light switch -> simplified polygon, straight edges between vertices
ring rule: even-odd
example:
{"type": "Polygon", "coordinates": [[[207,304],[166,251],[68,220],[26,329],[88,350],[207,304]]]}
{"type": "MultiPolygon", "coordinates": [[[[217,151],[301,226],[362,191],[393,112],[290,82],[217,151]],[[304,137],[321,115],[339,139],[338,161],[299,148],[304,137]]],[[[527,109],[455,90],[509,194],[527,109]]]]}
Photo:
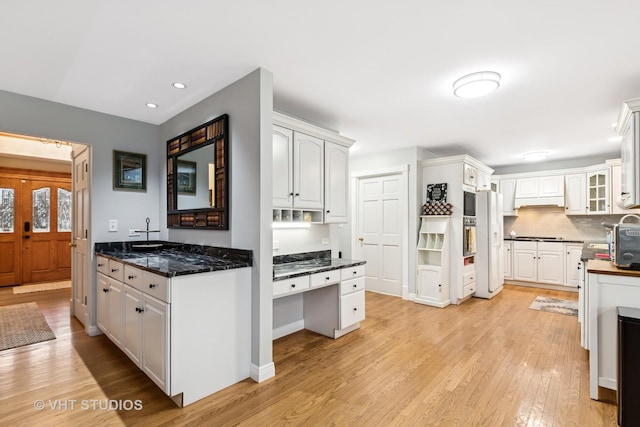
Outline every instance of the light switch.
{"type": "Polygon", "coordinates": [[[117,232],[118,230],[118,221],[116,220],[108,220],[108,231],[111,232],[117,232]]]}

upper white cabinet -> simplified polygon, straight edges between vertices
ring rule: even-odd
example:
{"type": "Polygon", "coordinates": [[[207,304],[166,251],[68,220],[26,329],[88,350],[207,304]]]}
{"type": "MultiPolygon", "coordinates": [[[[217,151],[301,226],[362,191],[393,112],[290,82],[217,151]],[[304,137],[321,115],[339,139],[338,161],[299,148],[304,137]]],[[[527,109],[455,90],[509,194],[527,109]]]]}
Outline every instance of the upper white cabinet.
{"type": "Polygon", "coordinates": [[[463,184],[476,188],[477,184],[477,179],[478,175],[476,167],[467,163],[463,163],[463,184]]]}
{"type": "Polygon", "coordinates": [[[607,160],[607,164],[610,166],[609,173],[610,181],[609,190],[610,204],[611,214],[619,214],[640,213],[640,209],[638,208],[628,209],[622,206],[623,201],[622,198],[622,174],[621,159],[613,159],[611,160],[607,160]]]}
{"type": "Polygon", "coordinates": [[[499,179],[499,191],[503,197],[503,214],[506,216],[514,216],[518,214],[515,208],[515,197],[516,179],[499,179]]]}
{"type": "Polygon", "coordinates": [[[324,185],[325,193],[325,223],[348,223],[348,148],[338,144],[326,141],[324,150],[325,152],[325,181],[324,185]]]}
{"type": "Polygon", "coordinates": [[[602,170],[587,172],[586,176],[587,192],[587,214],[594,214],[601,215],[610,213],[609,182],[609,169],[602,169],[602,170]]]}
{"type": "Polygon", "coordinates": [[[632,208],[640,206],[640,186],[638,182],[640,178],[640,148],[638,148],[640,137],[640,98],[624,101],[617,123],[616,132],[619,136],[623,137],[621,145],[621,155],[622,159],[621,166],[621,183],[622,203],[625,208],[632,208]]]}
{"type": "Polygon", "coordinates": [[[585,190],[586,186],[586,177],[585,173],[576,173],[565,175],[565,213],[568,215],[586,215],[586,205],[587,207],[586,196],[587,194],[585,190]]]}
{"type": "Polygon", "coordinates": [[[274,221],[304,221],[316,223],[336,223],[347,222],[348,192],[348,149],[355,142],[336,133],[284,115],[273,112],[273,195],[274,221]]]}
{"type": "Polygon", "coordinates": [[[491,174],[481,170],[477,170],[477,178],[476,187],[478,191],[483,190],[491,190],[491,174]]]}
{"type": "Polygon", "coordinates": [[[539,176],[516,178],[515,208],[533,205],[551,205],[564,206],[564,175],[551,175],[547,176],[539,176]]]}

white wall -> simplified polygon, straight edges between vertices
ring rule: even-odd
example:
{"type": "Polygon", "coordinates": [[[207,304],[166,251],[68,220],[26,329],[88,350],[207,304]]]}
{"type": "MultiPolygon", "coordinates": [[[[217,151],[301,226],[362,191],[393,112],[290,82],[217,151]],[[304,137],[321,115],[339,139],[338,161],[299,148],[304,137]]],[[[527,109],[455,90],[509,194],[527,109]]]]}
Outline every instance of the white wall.
{"type": "Polygon", "coordinates": [[[331,225],[312,224],[309,228],[295,229],[273,229],[273,238],[274,244],[278,244],[279,249],[273,249],[273,256],[297,253],[338,249],[338,238],[331,239],[331,225]],[[323,239],[329,239],[329,244],[322,244],[323,239]]]}
{"type": "MultiPolygon", "coordinates": [[[[253,250],[252,290],[252,370],[269,371],[272,367],[272,236],[271,228],[272,208],[272,144],[271,137],[272,115],[272,74],[266,70],[258,69],[174,117],[160,126],[161,151],[166,152],[166,141],[225,113],[229,115],[229,179],[230,199],[229,231],[170,229],[168,234],[171,241],[246,249],[253,250]]],[[[166,178],[162,184],[163,199],[160,208],[163,228],[166,228],[166,178]]],[[[166,173],[166,160],[162,168],[164,177],[166,173]]]]}
{"type": "MultiPolygon", "coordinates": [[[[419,225],[418,218],[420,213],[420,209],[426,198],[422,190],[422,177],[421,170],[419,165],[420,161],[436,157],[434,154],[421,147],[410,147],[362,156],[350,156],[350,174],[366,171],[404,165],[409,165],[408,209],[409,213],[408,223],[409,235],[407,246],[408,259],[403,261],[408,263],[408,287],[410,292],[415,292],[415,250],[417,243],[417,236],[419,225]]],[[[352,220],[348,225],[339,230],[340,249],[346,259],[351,257],[352,245],[356,242],[351,242],[351,230],[354,225],[352,220]]],[[[357,196],[355,194],[351,194],[352,199],[357,196]]]]}

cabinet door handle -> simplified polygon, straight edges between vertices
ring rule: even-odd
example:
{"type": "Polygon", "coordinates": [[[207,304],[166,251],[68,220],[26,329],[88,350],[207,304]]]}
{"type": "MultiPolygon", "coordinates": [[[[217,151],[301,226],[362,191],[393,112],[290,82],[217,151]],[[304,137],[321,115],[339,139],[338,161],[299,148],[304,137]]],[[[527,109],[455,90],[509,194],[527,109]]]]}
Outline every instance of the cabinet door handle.
{"type": "Polygon", "coordinates": [[[298,197],[300,196],[300,193],[295,193],[295,196],[298,197]]]}
{"type": "Polygon", "coordinates": [[[119,269],[111,269],[111,272],[115,272],[119,271],[119,269]]]}
{"type": "Polygon", "coordinates": [[[152,289],[156,288],[157,286],[157,284],[152,284],[154,283],[150,284],[149,283],[149,288],[152,289]]]}
{"type": "Polygon", "coordinates": [[[357,284],[354,284],[353,287],[356,288],[357,288],[357,284]]]}
{"type": "Polygon", "coordinates": [[[128,278],[129,280],[134,279],[138,276],[133,275],[129,275],[128,278]]]}
{"type": "Polygon", "coordinates": [[[295,194],[292,192],[288,194],[290,195],[288,196],[292,196],[295,194]]]}
{"type": "Polygon", "coordinates": [[[98,267],[102,267],[106,264],[100,263],[98,263],[97,265],[98,267]]]}
{"type": "Polygon", "coordinates": [[[294,284],[289,285],[292,287],[290,288],[295,288],[296,285],[294,284]]]}
{"type": "Polygon", "coordinates": [[[326,277],[325,280],[328,280],[326,281],[330,280],[330,277],[326,277]]]}
{"type": "Polygon", "coordinates": [[[135,311],[136,310],[139,314],[140,313],[144,312],[144,309],[136,307],[135,311]]]}
{"type": "Polygon", "coordinates": [[[355,306],[353,309],[354,312],[358,310],[357,309],[355,306]]]}
{"type": "Polygon", "coordinates": [[[105,293],[110,291],[108,290],[110,289],[106,288],[101,289],[104,291],[102,292],[106,292],[105,293]]]}
{"type": "Polygon", "coordinates": [[[329,214],[330,212],[330,210],[327,210],[326,213],[329,214]]]}

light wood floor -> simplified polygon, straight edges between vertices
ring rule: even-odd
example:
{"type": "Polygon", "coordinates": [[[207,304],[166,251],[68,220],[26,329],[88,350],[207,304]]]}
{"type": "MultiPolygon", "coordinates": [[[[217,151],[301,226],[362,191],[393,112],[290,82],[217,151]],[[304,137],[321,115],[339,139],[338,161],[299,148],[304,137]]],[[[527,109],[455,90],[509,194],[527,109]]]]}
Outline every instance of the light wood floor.
{"type": "Polygon", "coordinates": [[[0,287],[0,305],[36,301],[58,339],[0,352],[0,425],[117,425],[270,426],[275,425],[334,426],[518,426],[616,426],[615,394],[608,393],[609,403],[589,399],[588,353],[580,347],[577,318],[527,309],[537,295],[549,295],[576,300],[577,294],[511,286],[492,300],[473,299],[461,305],[438,309],[367,292],[367,318],[361,329],[335,341],[304,330],[273,342],[277,376],[259,385],[248,379],[180,410],[105,336],[87,337],[78,321],[69,317],[69,289],[16,295],[0,287]],[[119,402],[141,401],[142,410],[108,410],[108,400],[119,402]],[[35,401],[42,400],[47,407],[41,411],[34,408],[35,401]],[[68,407],[52,409],[51,405],[66,401],[68,407]],[[70,400],[77,401],[72,410],[70,400]]]}

